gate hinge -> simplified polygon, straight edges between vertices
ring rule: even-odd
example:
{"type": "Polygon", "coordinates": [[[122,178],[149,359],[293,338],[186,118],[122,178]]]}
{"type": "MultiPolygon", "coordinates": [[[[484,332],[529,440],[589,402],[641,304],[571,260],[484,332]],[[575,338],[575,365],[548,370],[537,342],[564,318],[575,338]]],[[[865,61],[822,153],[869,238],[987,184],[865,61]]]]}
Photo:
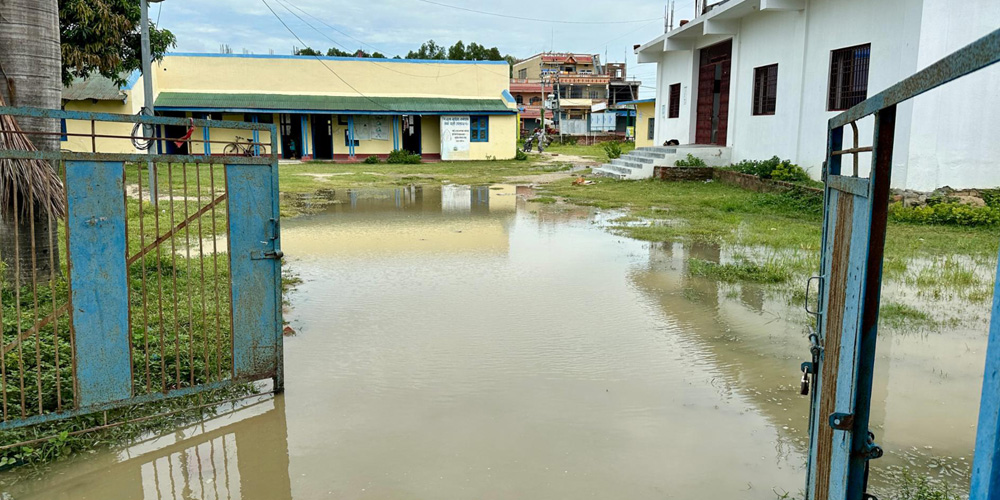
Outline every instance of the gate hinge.
{"type": "Polygon", "coordinates": [[[832,413],[829,417],[829,425],[834,429],[848,431],[852,429],[854,416],[853,414],[845,413],[832,413]]]}
{"type": "Polygon", "coordinates": [[[875,441],[875,435],[869,430],[866,441],[861,452],[865,459],[870,460],[881,458],[884,452],[882,448],[875,441]]]}

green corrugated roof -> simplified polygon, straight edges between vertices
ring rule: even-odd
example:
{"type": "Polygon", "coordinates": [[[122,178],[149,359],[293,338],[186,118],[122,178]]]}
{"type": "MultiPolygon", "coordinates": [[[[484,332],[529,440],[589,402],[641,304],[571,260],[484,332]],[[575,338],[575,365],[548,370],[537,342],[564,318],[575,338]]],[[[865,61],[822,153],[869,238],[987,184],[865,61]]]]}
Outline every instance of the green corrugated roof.
{"type": "Polygon", "coordinates": [[[260,110],[285,111],[366,112],[411,113],[470,112],[516,112],[506,106],[502,99],[470,99],[448,98],[336,96],[308,95],[258,94],[201,93],[161,92],[155,102],[155,107],[191,110],[251,111],[260,110]]]}
{"type": "Polygon", "coordinates": [[[125,101],[125,93],[120,90],[119,86],[110,79],[98,74],[93,74],[86,78],[75,78],[69,86],[64,87],[62,94],[62,99],[67,100],[86,100],[90,99],[103,100],[112,100],[125,101]]]}

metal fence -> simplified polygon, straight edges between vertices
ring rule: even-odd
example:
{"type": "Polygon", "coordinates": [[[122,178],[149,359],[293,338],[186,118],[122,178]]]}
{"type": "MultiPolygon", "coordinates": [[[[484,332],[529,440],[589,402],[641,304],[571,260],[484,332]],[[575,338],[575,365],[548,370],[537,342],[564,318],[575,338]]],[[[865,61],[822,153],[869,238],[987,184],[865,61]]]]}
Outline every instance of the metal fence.
{"type": "Polygon", "coordinates": [[[11,147],[13,137],[32,139],[33,134],[13,127],[0,132],[0,165],[4,170],[1,260],[4,264],[0,290],[0,405],[0,431],[102,411],[105,419],[73,433],[125,423],[130,417],[108,416],[107,410],[227,388],[239,382],[273,378],[272,390],[282,389],[279,220],[275,125],[268,124],[117,115],[0,107],[0,117],[36,116],[89,125],[90,134],[67,132],[67,136],[83,137],[93,146],[90,152],[44,152],[11,147]],[[253,140],[222,155],[151,155],[127,151],[133,142],[163,151],[165,142],[189,145],[194,127],[250,134],[270,133],[271,145],[253,140]],[[66,191],[36,189],[36,177],[16,171],[54,168],[66,191]],[[179,127],[187,136],[168,137],[162,132],[179,127]],[[133,134],[110,132],[134,125],[133,134]],[[124,152],[98,152],[99,145],[124,152]],[[158,134],[138,133],[142,125],[158,134]]]}
{"type": "MultiPolygon", "coordinates": [[[[807,473],[807,498],[817,500],[875,498],[867,492],[869,462],[883,454],[868,426],[869,422],[888,207],[897,104],[1000,61],[1000,30],[995,31],[829,120],[828,149],[824,171],[825,191],[821,261],[820,288],[816,318],[816,331],[810,335],[812,360],[803,364],[803,393],[807,393],[812,379],[809,459],[807,473]],[[875,124],[872,146],[859,146],[856,121],[874,114],[875,124]],[[871,153],[871,168],[867,178],[859,170],[858,155],[871,153]],[[854,138],[852,148],[842,146],[845,126],[852,126],[854,138]],[[852,172],[842,173],[842,156],[854,155],[852,172]]],[[[1000,275],[998,271],[973,468],[970,499],[1000,498],[1000,275]]]]}

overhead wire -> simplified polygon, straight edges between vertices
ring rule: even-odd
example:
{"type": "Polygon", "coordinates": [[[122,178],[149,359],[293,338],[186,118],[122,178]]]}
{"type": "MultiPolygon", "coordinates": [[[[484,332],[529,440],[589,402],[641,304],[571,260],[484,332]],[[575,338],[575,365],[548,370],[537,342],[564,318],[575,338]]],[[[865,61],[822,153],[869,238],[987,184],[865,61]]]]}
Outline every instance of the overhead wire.
{"type": "MultiPolygon", "coordinates": [[[[287,0],[275,0],[280,4],[294,16],[318,33],[333,43],[342,47],[346,50],[350,50],[347,47],[329,36],[321,30],[298,15],[287,6],[290,5],[318,22],[327,26],[364,45],[378,51],[377,47],[371,45],[344,33],[324,22],[315,16],[292,4],[287,0]]],[[[401,71],[391,67],[387,64],[380,63],[377,58],[369,58],[371,63],[386,70],[412,77],[429,78],[442,78],[456,75],[470,69],[466,67],[452,73],[435,75],[417,74],[401,71]]]]}
{"type": "Polygon", "coordinates": [[[516,16],[493,12],[484,11],[443,3],[432,0],[417,0],[425,3],[454,9],[479,14],[518,20],[539,22],[557,24],[598,24],[602,25],[611,24],[628,24],[649,22],[655,20],[662,18],[651,18],[634,20],[616,21],[609,21],[605,20],[597,21],[578,21],[556,20],[516,16]]]}
{"type": "MultiPolygon", "coordinates": [[[[347,86],[360,96],[364,98],[379,107],[392,112],[393,110],[387,107],[364,94],[348,82],[335,71],[327,65],[323,59],[317,56],[313,56],[329,71],[347,86]]],[[[267,0],[261,0],[261,1],[275,17],[295,39],[304,46],[308,46],[307,45],[276,12],[268,3],[267,0]]]]}

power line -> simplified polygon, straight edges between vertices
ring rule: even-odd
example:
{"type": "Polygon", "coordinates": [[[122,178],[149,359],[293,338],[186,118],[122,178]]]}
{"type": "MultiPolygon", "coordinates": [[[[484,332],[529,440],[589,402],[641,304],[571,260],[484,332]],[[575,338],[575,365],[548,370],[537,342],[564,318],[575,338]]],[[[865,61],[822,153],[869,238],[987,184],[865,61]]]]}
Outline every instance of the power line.
{"type": "MultiPolygon", "coordinates": [[[[359,95],[379,107],[393,112],[393,110],[387,107],[365,95],[345,80],[331,68],[320,58],[317,56],[313,56],[329,71],[341,81],[359,95]]],[[[289,33],[305,47],[307,45],[288,25],[265,0],[260,0],[274,16],[285,28],[289,33]]]]}
{"type": "Polygon", "coordinates": [[[656,20],[661,20],[661,18],[653,18],[625,21],[575,21],[553,20],[534,18],[515,16],[504,14],[477,10],[438,2],[431,0],[418,0],[426,3],[468,12],[499,17],[519,20],[558,24],[623,24],[644,23],[656,20]]]}
{"type": "MultiPolygon", "coordinates": [[[[340,31],[298,7],[295,6],[287,0],[275,0],[280,4],[294,16],[325,38],[329,40],[333,43],[349,50],[348,47],[338,42],[291,10],[285,4],[290,5],[300,11],[307,16],[343,34],[348,37],[368,46],[377,51],[377,48],[340,31]]],[[[412,77],[429,78],[441,78],[456,75],[471,68],[463,68],[455,72],[443,75],[426,75],[407,73],[377,62],[378,58],[371,58],[370,62],[375,65],[386,70],[412,77]]]]}

